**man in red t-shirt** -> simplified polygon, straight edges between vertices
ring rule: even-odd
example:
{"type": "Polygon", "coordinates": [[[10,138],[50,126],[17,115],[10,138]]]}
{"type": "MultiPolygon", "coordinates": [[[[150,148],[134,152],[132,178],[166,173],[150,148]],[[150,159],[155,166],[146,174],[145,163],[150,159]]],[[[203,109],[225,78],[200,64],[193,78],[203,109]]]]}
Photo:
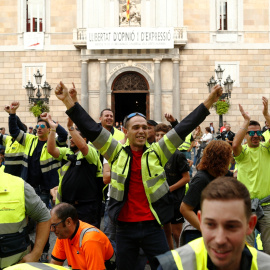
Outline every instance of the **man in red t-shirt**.
{"type": "Polygon", "coordinates": [[[62,100],[68,110],[66,112],[80,130],[94,146],[98,148],[108,161],[111,168],[111,187],[109,205],[109,215],[112,221],[117,224],[116,238],[117,252],[117,270],[130,270],[135,269],[140,247],[145,252],[152,270],[156,269],[158,265],[155,259],[156,256],[165,252],[169,249],[164,232],[161,225],[166,224],[173,216],[173,203],[171,195],[164,170],[164,166],[171,156],[184,140],[187,135],[197,126],[205,120],[213,103],[217,101],[222,92],[222,88],[218,85],[214,87],[209,97],[159,141],[150,145],[147,141],[148,130],[146,117],[142,114],[138,112],[132,113],[126,117],[124,125],[126,128],[127,142],[123,145],[112,138],[112,135],[105,129],[99,126],[83,109],[80,105],[72,100],[72,92],[69,93],[67,87],[61,82],[57,85],[55,93],[58,99],[62,100]]]}
{"type": "Polygon", "coordinates": [[[225,121],[223,121],[223,125],[220,129],[220,133],[221,133],[227,128],[225,127],[227,122],[225,121]]]}
{"type": "Polygon", "coordinates": [[[66,203],[61,203],[56,205],[51,212],[51,230],[56,234],[57,238],[51,257],[51,263],[58,265],[63,265],[63,262],[67,259],[69,265],[72,269],[89,270],[102,270],[106,269],[105,264],[106,261],[110,260],[114,253],[112,245],[106,235],[95,227],[87,223],[78,220],[78,216],[75,207],[66,203]]]}

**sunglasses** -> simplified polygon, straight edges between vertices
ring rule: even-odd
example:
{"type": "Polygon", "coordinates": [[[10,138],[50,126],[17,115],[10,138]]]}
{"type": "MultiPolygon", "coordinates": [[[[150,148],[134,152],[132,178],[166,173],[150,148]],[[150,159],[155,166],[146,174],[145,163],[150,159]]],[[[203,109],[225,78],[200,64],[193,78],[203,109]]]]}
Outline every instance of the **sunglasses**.
{"type": "Polygon", "coordinates": [[[257,136],[262,136],[262,131],[258,130],[260,131],[249,131],[246,133],[250,135],[248,136],[254,136],[256,132],[257,136]]]}
{"type": "Polygon", "coordinates": [[[137,112],[133,112],[135,113],[132,113],[128,115],[126,120],[128,121],[129,120],[134,117],[138,115],[146,119],[146,116],[141,113],[137,112]]]}
{"type": "Polygon", "coordinates": [[[45,125],[43,124],[39,125],[36,125],[37,130],[40,126],[43,130],[45,127],[45,125]]]}
{"type": "Polygon", "coordinates": [[[66,218],[65,220],[63,220],[55,224],[51,224],[50,229],[52,230],[50,231],[55,231],[57,226],[61,223],[65,222],[66,218]]]}

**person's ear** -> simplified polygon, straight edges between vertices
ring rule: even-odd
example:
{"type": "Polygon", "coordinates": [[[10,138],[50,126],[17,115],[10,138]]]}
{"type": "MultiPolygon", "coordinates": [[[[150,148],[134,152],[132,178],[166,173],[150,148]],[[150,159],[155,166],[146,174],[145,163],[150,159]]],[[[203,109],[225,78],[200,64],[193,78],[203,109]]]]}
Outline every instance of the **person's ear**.
{"type": "Polygon", "coordinates": [[[249,235],[253,232],[257,222],[257,216],[254,214],[252,214],[249,219],[248,224],[247,233],[245,234],[249,235]]]}
{"type": "Polygon", "coordinates": [[[127,135],[127,129],[123,127],[122,129],[125,135],[127,135]]]}
{"type": "Polygon", "coordinates": [[[69,226],[73,223],[70,221],[72,221],[71,217],[68,217],[66,220],[66,225],[69,226]]]}
{"type": "Polygon", "coordinates": [[[202,218],[202,214],[200,209],[197,213],[197,214],[199,221],[199,222],[201,226],[202,218]]]}

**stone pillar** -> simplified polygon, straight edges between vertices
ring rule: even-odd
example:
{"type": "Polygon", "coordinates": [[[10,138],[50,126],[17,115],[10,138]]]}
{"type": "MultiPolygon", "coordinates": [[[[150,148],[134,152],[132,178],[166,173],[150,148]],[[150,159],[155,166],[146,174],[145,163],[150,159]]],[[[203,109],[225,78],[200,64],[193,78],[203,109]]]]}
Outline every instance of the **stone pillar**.
{"type": "Polygon", "coordinates": [[[99,102],[100,106],[99,111],[101,111],[106,108],[107,108],[107,91],[106,74],[106,63],[107,59],[99,59],[100,65],[100,79],[99,81],[100,103],[99,102]]]}
{"type": "Polygon", "coordinates": [[[89,103],[88,86],[88,61],[82,61],[81,74],[81,104],[85,111],[89,113],[89,103]]]}
{"type": "Polygon", "coordinates": [[[172,112],[174,117],[178,119],[179,122],[180,120],[180,84],[179,63],[179,59],[172,59],[173,63],[173,104],[173,108],[172,112]]]}
{"type": "Polygon", "coordinates": [[[154,61],[154,115],[153,120],[155,120],[157,122],[161,122],[162,120],[162,105],[161,86],[161,60],[163,59],[153,59],[154,61]]]}

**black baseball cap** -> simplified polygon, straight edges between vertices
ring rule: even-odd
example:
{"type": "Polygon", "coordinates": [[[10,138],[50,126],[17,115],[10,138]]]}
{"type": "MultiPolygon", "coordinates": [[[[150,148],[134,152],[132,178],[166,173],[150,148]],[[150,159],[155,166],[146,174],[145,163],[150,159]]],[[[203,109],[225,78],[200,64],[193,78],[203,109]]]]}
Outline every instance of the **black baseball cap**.
{"type": "Polygon", "coordinates": [[[158,124],[156,121],[152,120],[148,119],[150,120],[147,120],[147,123],[152,126],[157,126],[158,124]]]}

